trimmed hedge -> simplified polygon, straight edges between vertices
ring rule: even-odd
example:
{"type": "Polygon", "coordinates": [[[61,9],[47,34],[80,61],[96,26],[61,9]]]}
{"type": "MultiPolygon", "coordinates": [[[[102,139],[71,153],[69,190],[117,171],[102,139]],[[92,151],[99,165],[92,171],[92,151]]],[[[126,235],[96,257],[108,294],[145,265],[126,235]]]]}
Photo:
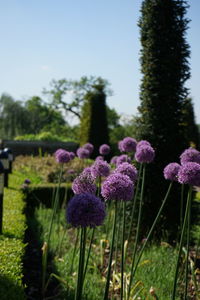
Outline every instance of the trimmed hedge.
{"type": "MultiPolygon", "coordinates": [[[[53,195],[55,195],[55,193],[57,185],[53,184],[42,184],[38,185],[31,185],[27,188],[23,190],[23,191],[25,195],[26,202],[26,206],[29,211],[29,212],[33,212],[35,207],[37,207],[41,204],[48,208],[51,208],[52,206],[53,195]]],[[[59,191],[59,203],[61,206],[65,198],[69,199],[73,194],[71,187],[71,183],[67,183],[69,184],[61,184],[59,191]]]]}
{"type": "Polygon", "coordinates": [[[22,263],[23,257],[25,250],[25,244],[23,243],[26,227],[25,216],[23,213],[25,207],[24,196],[22,192],[16,189],[13,183],[14,183],[13,177],[11,174],[10,181],[11,189],[5,189],[4,192],[3,224],[3,233],[0,237],[0,299],[3,300],[21,300],[25,299],[24,289],[22,280],[23,276],[23,267],[22,263]]]}

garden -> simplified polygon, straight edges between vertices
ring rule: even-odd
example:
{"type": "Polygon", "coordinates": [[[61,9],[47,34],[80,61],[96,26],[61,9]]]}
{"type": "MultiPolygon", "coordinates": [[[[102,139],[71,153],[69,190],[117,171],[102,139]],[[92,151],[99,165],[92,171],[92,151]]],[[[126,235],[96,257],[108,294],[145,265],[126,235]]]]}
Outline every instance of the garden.
{"type": "Polygon", "coordinates": [[[78,148],[76,154],[59,148],[53,156],[47,155],[38,157],[28,156],[18,156],[13,164],[13,171],[9,176],[8,185],[4,193],[3,233],[0,240],[1,244],[1,286],[0,291],[1,299],[147,299],[182,299],[187,295],[192,299],[200,298],[199,265],[199,226],[191,221],[192,206],[197,210],[199,205],[198,195],[193,186],[200,186],[200,152],[193,148],[186,149],[180,156],[180,163],[169,162],[163,171],[163,180],[169,183],[166,193],[162,198],[154,220],[148,230],[143,226],[144,218],[149,214],[145,212],[145,185],[148,173],[144,171],[155,160],[156,152],[147,140],[138,141],[128,136],[118,143],[121,154],[113,157],[107,162],[110,150],[109,145],[103,144],[99,149],[99,155],[95,160],[89,158],[93,150],[93,146],[90,142],[78,148]],[[168,238],[156,239],[153,234],[159,230],[159,220],[162,219],[165,206],[173,192],[174,185],[181,185],[179,200],[181,208],[179,218],[179,231],[176,242],[168,238]]]}

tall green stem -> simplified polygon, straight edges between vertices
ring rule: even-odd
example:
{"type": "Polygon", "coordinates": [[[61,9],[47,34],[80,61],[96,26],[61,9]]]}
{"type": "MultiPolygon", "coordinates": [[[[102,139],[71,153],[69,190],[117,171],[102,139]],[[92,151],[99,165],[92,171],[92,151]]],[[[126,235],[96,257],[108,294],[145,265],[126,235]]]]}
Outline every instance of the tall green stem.
{"type": "Polygon", "coordinates": [[[192,187],[190,187],[189,194],[189,202],[188,215],[187,226],[188,224],[187,229],[187,245],[186,250],[187,248],[186,257],[186,262],[185,279],[185,283],[184,296],[184,300],[187,300],[187,296],[188,280],[188,272],[189,256],[189,252],[190,236],[190,232],[191,216],[191,209],[192,193],[192,187]]]}
{"type": "Polygon", "coordinates": [[[184,184],[182,184],[181,187],[181,196],[180,211],[180,232],[182,230],[183,222],[183,212],[184,204],[183,206],[184,202],[184,184]]]}
{"type": "Polygon", "coordinates": [[[150,230],[144,243],[141,249],[139,254],[133,271],[132,275],[133,279],[136,272],[137,268],[143,253],[148,241],[149,241],[149,240],[160,216],[167,200],[172,187],[173,182],[172,181],[169,185],[167,192],[160,208],[152,225],[150,230]]]}
{"type": "Polygon", "coordinates": [[[104,295],[104,300],[108,300],[109,289],[110,283],[110,279],[111,271],[112,261],[114,246],[115,235],[116,225],[117,206],[117,201],[115,201],[115,203],[114,218],[113,222],[112,237],[110,253],[109,258],[108,268],[106,284],[104,295]]]}
{"type": "Polygon", "coordinates": [[[121,248],[121,285],[120,296],[120,300],[123,300],[124,281],[124,249],[125,233],[125,222],[126,206],[126,201],[123,201],[123,224],[122,231],[121,248]]]}
{"type": "Polygon", "coordinates": [[[173,287],[172,298],[170,299],[175,300],[176,289],[178,276],[179,263],[181,255],[182,248],[183,244],[184,236],[187,223],[188,215],[190,204],[190,195],[192,187],[190,187],[188,193],[186,208],[185,213],[183,225],[180,241],[178,255],[176,265],[174,280],[173,287]]]}
{"type": "Polygon", "coordinates": [[[85,275],[86,277],[87,268],[90,256],[92,245],[94,237],[95,230],[95,226],[92,230],[92,236],[91,234],[90,244],[88,250],[86,262],[84,270],[83,278],[83,282],[84,284],[85,275]]]}
{"type": "Polygon", "coordinates": [[[44,295],[45,284],[46,274],[47,263],[48,253],[48,252],[50,241],[52,230],[53,222],[58,205],[59,199],[59,192],[61,181],[63,170],[63,164],[61,164],[61,167],[59,176],[58,185],[55,193],[55,197],[53,205],[53,211],[52,213],[50,225],[48,234],[46,246],[46,250],[44,253],[44,255],[42,261],[42,291],[44,295]]]}
{"type": "Polygon", "coordinates": [[[128,233],[128,243],[130,240],[130,238],[133,224],[134,216],[135,209],[138,195],[139,190],[140,176],[141,176],[142,164],[140,164],[139,170],[137,183],[134,197],[133,202],[133,204],[131,212],[131,218],[130,225],[128,233]]]}
{"type": "Polygon", "coordinates": [[[137,249],[139,236],[140,226],[141,222],[142,206],[144,190],[145,179],[145,175],[146,165],[144,164],[142,169],[142,184],[140,197],[139,210],[138,215],[137,226],[135,242],[133,253],[132,260],[131,270],[130,281],[128,291],[128,300],[130,296],[132,282],[133,280],[133,272],[135,261],[137,249]]]}
{"type": "Polygon", "coordinates": [[[81,228],[80,248],[79,255],[79,259],[78,276],[77,285],[76,289],[75,300],[80,300],[82,299],[83,283],[83,277],[84,267],[85,253],[86,235],[86,227],[82,227],[84,228],[81,228]]]}

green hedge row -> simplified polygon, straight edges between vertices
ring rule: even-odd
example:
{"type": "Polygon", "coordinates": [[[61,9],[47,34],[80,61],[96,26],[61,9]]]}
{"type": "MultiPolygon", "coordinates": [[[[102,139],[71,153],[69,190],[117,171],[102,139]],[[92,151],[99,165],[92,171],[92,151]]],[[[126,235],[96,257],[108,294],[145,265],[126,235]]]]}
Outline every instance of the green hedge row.
{"type": "Polygon", "coordinates": [[[5,189],[4,194],[3,222],[3,233],[0,237],[0,299],[3,300],[21,300],[25,299],[24,289],[22,280],[23,276],[23,265],[22,263],[25,250],[25,245],[23,241],[26,228],[26,222],[24,212],[25,205],[23,193],[13,184],[14,182],[12,175],[10,177],[10,182],[11,188],[5,189]]]}

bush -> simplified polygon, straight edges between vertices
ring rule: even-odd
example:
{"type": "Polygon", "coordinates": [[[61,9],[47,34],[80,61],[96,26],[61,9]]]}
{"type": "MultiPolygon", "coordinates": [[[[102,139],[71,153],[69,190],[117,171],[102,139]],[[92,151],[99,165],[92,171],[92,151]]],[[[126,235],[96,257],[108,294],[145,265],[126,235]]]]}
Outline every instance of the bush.
{"type": "MultiPolygon", "coordinates": [[[[0,299],[3,300],[21,300],[25,299],[24,289],[22,281],[23,275],[23,269],[22,262],[23,256],[25,249],[25,245],[23,241],[26,228],[25,220],[25,216],[23,212],[25,205],[23,193],[14,189],[5,189],[4,196],[3,228],[3,233],[0,237],[0,299]]],[[[13,186],[12,174],[11,177],[11,182],[13,186]]]]}

